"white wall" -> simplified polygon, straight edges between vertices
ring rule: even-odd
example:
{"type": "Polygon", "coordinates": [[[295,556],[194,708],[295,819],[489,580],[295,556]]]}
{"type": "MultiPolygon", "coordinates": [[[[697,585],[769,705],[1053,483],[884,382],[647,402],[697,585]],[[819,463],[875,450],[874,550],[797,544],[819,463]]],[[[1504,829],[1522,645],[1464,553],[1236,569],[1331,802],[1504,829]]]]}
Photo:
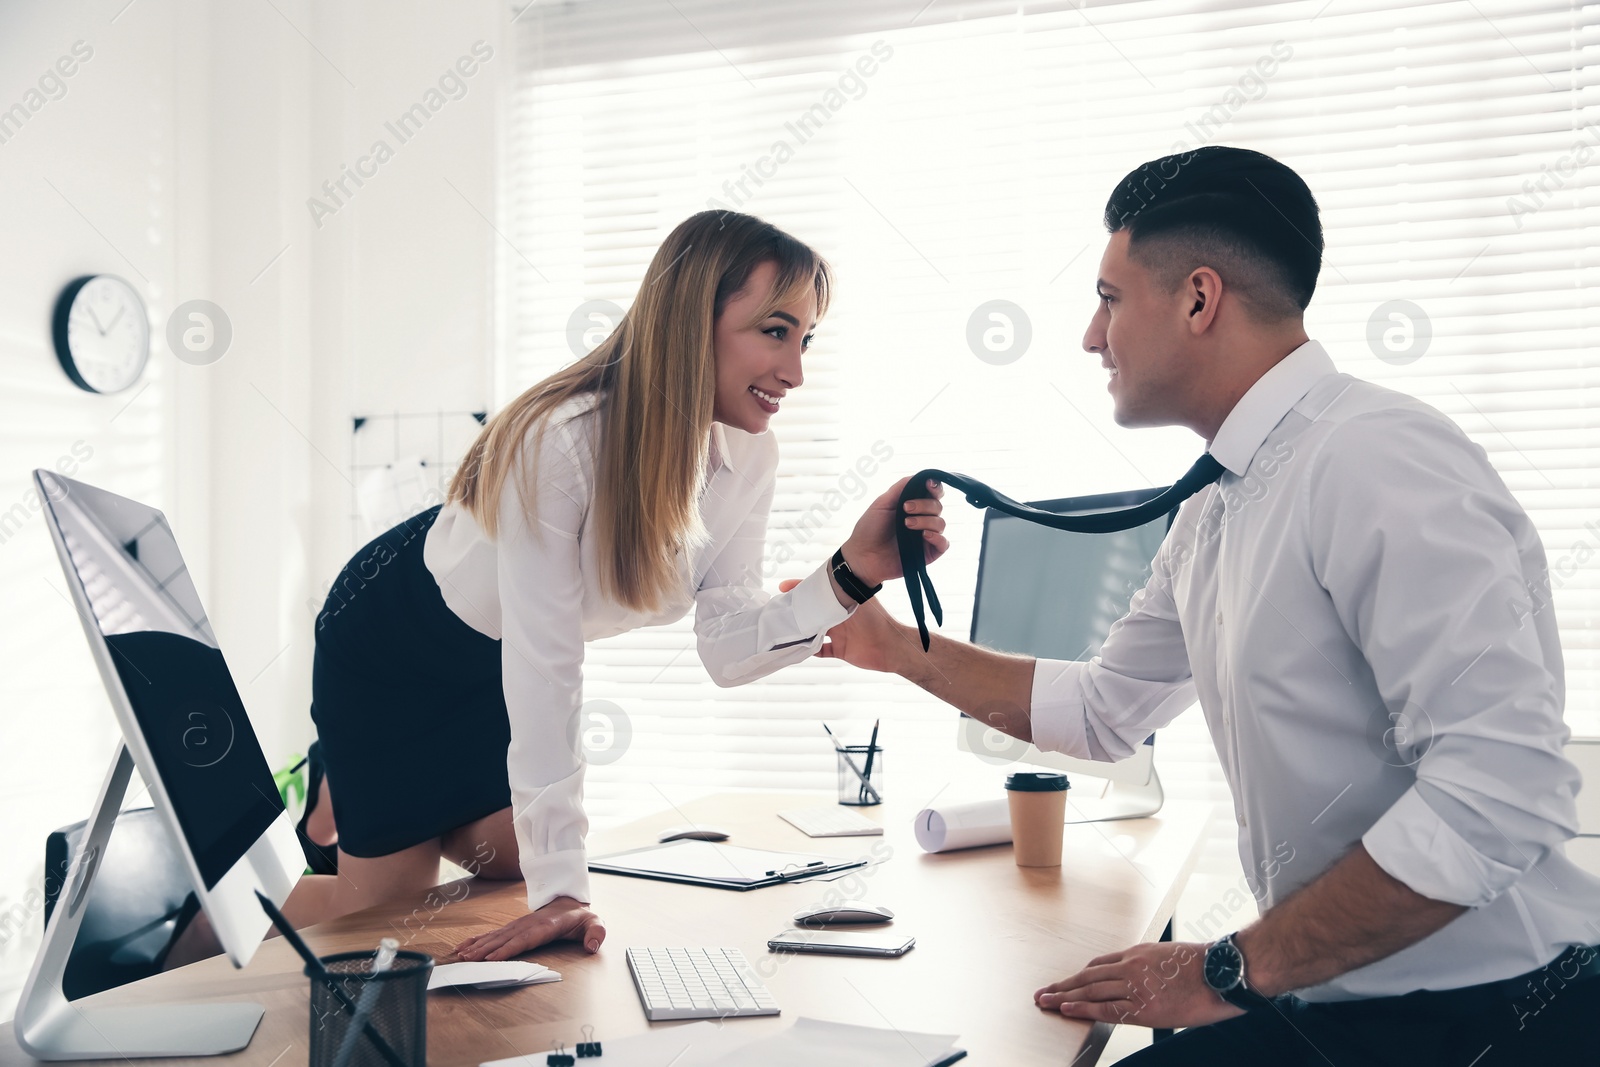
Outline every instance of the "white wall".
{"type": "Polygon", "coordinates": [[[94,53],[0,145],[0,447],[0,858],[0,1016],[8,1015],[43,926],[36,899],[46,832],[86,816],[117,738],[43,524],[25,497],[29,470],[78,454],[76,476],[163,507],[172,521],[270,763],[277,767],[308,741],[313,608],[353,548],[350,417],[355,413],[489,407],[494,321],[496,97],[510,60],[502,25],[510,16],[491,0],[410,5],[400,9],[371,0],[204,3],[200,0],[109,0],[93,3],[9,3],[0,8],[0,110],[22,101],[41,75],[81,39],[94,53]],[[95,397],[72,386],[55,362],[48,329],[59,288],[78,274],[109,272],[127,278],[143,295],[152,315],[152,359],[143,381],[121,396],[95,397]],[[232,320],[233,346],[216,364],[195,367],[175,360],[162,335],[171,308],[194,297],[216,302],[232,320]],[[415,103],[480,39],[494,54],[404,145],[383,126],[415,103]],[[306,202],[382,138],[395,150],[371,180],[316,226],[306,202]]]}
{"type": "Polygon", "coordinates": [[[311,735],[308,714],[315,606],[353,549],[352,414],[486,407],[491,354],[494,230],[477,211],[494,218],[495,75],[499,56],[493,4],[436,4],[399,13],[390,5],[363,2],[282,8],[299,32],[268,5],[240,4],[213,13],[212,150],[210,155],[212,298],[234,317],[236,349],[210,369],[215,429],[209,463],[215,560],[210,606],[235,672],[253,680],[256,713],[269,754],[298,750],[311,735]],[[496,55],[403,144],[384,126],[412,106],[479,39],[496,55]],[[347,178],[335,197],[322,189],[356,166],[380,139],[394,152],[360,187],[347,178]]]}
{"type": "Polygon", "coordinates": [[[136,285],[157,322],[190,280],[203,213],[179,209],[180,130],[189,117],[177,57],[199,28],[158,4],[111,21],[115,7],[13,3],[0,11],[0,109],[19,104],[0,147],[0,335],[0,677],[0,988],[8,1004],[38,943],[44,838],[49,829],[85,816],[117,743],[114,727],[35,500],[27,495],[29,470],[78,453],[83,462],[63,470],[164,507],[202,570],[208,555],[208,521],[199,465],[182,459],[206,454],[208,399],[202,378],[181,372],[170,357],[153,359],[143,383],[121,396],[99,397],[79,390],[62,374],[50,342],[51,311],[63,284],[84,273],[116,273],[136,285]],[[83,60],[70,77],[29,91],[78,41],[83,60]]]}

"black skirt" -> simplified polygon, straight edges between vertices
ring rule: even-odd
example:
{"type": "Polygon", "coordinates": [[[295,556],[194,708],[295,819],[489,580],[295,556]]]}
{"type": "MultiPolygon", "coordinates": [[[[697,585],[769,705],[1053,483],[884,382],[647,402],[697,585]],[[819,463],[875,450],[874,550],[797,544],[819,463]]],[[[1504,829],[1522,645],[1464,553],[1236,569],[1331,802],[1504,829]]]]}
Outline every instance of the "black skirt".
{"type": "Polygon", "coordinates": [[[379,535],[355,554],[339,575],[316,622],[311,714],[317,729],[342,851],[357,857],[379,857],[428,841],[510,805],[507,760],[510,733],[501,675],[501,644],[462,621],[446,604],[422,557],[426,536],[441,509],[437,505],[379,535]]]}

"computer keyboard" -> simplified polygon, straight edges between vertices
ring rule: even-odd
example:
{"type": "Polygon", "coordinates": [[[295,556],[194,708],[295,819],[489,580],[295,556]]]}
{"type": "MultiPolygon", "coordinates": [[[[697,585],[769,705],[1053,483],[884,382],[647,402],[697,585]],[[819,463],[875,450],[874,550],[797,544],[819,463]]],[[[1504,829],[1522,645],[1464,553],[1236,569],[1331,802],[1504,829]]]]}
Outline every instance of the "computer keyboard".
{"type": "Polygon", "coordinates": [[[811,837],[833,837],[881,835],[884,831],[881,825],[848,808],[837,806],[826,806],[814,808],[790,810],[778,813],[780,817],[811,837]]]}
{"type": "Polygon", "coordinates": [[[742,951],[732,948],[675,947],[671,948],[628,948],[625,955],[648,1021],[771,1015],[780,1014],[779,1006],[763,984],[752,974],[742,951]]]}

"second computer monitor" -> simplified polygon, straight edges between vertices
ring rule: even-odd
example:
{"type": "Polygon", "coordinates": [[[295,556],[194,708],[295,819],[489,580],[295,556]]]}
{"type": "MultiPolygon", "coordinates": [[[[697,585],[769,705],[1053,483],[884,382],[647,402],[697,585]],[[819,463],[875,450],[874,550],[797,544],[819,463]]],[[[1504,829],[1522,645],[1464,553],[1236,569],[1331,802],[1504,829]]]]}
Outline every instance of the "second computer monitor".
{"type": "MultiPolygon", "coordinates": [[[[1132,595],[1149,580],[1152,561],[1173,519],[1170,512],[1134,529],[1108,534],[1090,534],[1056,530],[990,509],[986,514],[970,640],[996,650],[1058,660],[1088,660],[1098,653],[1113,623],[1128,611],[1132,595]]],[[[1045,501],[1030,506],[1056,514],[1085,515],[1135,506],[1160,494],[1160,488],[1045,501]]]]}
{"type": "MultiPolygon", "coordinates": [[[[1052,529],[990,509],[986,514],[970,637],[973,643],[1001,651],[1051,659],[1087,661],[1098,654],[1113,624],[1128,612],[1132,596],[1148,582],[1153,560],[1176,514],[1171,511],[1130,530],[1106,534],[1077,533],[1052,529]]],[[[992,735],[969,720],[960,734],[960,746],[981,754],[987,749],[1008,760],[1059,768],[1137,787],[1153,785],[1151,738],[1138,754],[1120,763],[1098,763],[1040,750],[992,735]]],[[[1053,513],[1085,515],[1131,507],[1156,497],[1163,489],[1151,489],[1041,501],[1030,506],[1053,513]]],[[[1159,803],[1159,786],[1149,802],[1126,807],[1128,813],[1159,803]]],[[[1107,813],[1097,817],[1132,817],[1107,813]]]]}

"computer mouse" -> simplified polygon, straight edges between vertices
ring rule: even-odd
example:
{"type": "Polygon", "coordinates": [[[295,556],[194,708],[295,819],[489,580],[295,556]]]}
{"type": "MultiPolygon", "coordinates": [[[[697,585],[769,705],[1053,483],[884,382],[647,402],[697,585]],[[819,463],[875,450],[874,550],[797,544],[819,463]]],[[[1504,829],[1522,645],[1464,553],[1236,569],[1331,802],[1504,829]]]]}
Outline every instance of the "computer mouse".
{"type": "Polygon", "coordinates": [[[832,905],[820,906],[804,910],[795,914],[794,921],[799,926],[820,926],[846,924],[881,923],[891,922],[895,915],[889,908],[860,901],[850,901],[832,905]]]}
{"type": "Polygon", "coordinates": [[[730,836],[727,832],[705,824],[690,824],[668,828],[661,832],[657,840],[663,843],[679,840],[720,841],[727,840],[730,836]]]}

